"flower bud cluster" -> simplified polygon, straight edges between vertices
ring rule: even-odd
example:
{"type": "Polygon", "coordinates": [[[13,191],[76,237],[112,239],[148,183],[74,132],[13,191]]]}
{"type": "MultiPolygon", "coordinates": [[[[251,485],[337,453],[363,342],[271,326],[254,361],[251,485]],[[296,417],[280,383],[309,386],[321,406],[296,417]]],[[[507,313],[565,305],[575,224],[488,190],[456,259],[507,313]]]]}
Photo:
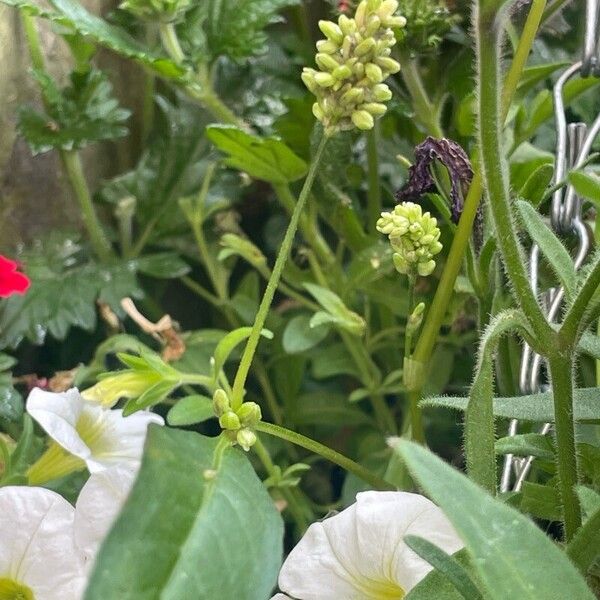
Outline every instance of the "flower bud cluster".
{"type": "Polygon", "coordinates": [[[313,114],[324,125],[326,136],[341,130],[348,130],[356,127],[363,130],[370,130],[374,125],[374,119],[384,114],[387,108],[385,103],[393,97],[390,88],[383,82],[390,75],[400,70],[400,64],[389,55],[396,41],[394,30],[403,27],[406,23],[404,17],[394,15],[399,5],[397,0],[361,0],[352,19],[341,14],[337,24],[331,21],[319,21],[319,27],[327,38],[317,43],[317,53],[315,59],[319,69],[305,68],[302,75],[303,82],[318,99],[313,106],[313,114]]]}
{"type": "Polygon", "coordinates": [[[179,21],[192,4],[191,0],[124,0],[118,7],[145,21],[157,21],[165,23],[179,21]]]}
{"type": "Polygon", "coordinates": [[[223,389],[217,389],[213,396],[213,408],[221,427],[226,433],[232,442],[239,444],[246,452],[253,446],[257,439],[253,429],[262,420],[262,413],[259,405],[253,402],[244,402],[235,412],[231,407],[229,399],[223,389]]]}
{"type": "Polygon", "coordinates": [[[423,213],[420,205],[410,202],[404,202],[397,205],[392,212],[383,212],[376,226],[378,231],[388,236],[394,252],[393,259],[396,270],[402,274],[428,276],[433,272],[435,265],[433,257],[441,251],[442,245],[439,240],[441,231],[437,226],[437,220],[427,212],[423,213]]]}

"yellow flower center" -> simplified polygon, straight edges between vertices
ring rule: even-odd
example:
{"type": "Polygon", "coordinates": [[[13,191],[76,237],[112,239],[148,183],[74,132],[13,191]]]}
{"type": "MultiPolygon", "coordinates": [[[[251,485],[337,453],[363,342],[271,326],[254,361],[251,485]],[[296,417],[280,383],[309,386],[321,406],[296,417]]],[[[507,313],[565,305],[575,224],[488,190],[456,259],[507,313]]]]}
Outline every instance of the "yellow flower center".
{"type": "Polygon", "coordinates": [[[365,599],[374,600],[400,600],[404,598],[406,594],[402,587],[392,581],[386,580],[375,580],[361,577],[356,579],[353,583],[365,596],[365,599]]]}
{"type": "Polygon", "coordinates": [[[19,583],[12,579],[4,578],[0,578],[0,600],[35,600],[35,597],[31,589],[23,584],[19,583]]]}

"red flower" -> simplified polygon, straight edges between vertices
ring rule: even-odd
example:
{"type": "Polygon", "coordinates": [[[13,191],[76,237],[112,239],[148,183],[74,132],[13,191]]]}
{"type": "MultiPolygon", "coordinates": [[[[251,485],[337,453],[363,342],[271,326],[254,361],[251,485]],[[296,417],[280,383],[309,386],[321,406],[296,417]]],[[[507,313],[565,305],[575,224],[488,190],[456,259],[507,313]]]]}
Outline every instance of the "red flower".
{"type": "Polygon", "coordinates": [[[0,297],[6,298],[15,293],[23,294],[28,288],[30,284],[29,278],[25,275],[17,271],[18,265],[17,263],[1,255],[0,256],[0,297]]]}

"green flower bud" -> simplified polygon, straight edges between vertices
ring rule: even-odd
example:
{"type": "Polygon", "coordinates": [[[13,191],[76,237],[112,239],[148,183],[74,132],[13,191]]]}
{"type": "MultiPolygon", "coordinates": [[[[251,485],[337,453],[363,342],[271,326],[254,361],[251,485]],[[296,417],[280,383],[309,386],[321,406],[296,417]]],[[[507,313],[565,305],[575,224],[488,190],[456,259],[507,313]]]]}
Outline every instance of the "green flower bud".
{"type": "Polygon", "coordinates": [[[363,130],[368,130],[372,129],[374,125],[374,121],[373,117],[370,113],[365,110],[357,110],[352,113],[351,117],[352,121],[357,128],[363,130]]]}
{"type": "Polygon", "coordinates": [[[437,220],[431,216],[429,212],[423,213],[419,205],[409,202],[403,202],[395,207],[392,212],[383,212],[376,225],[378,231],[388,236],[394,251],[393,261],[397,271],[403,274],[426,276],[430,275],[436,267],[433,258],[442,250],[442,245],[439,241],[440,231],[437,225],[437,220]]]}
{"type": "Polygon", "coordinates": [[[333,71],[341,66],[331,55],[324,53],[319,53],[315,56],[315,60],[320,68],[327,71],[333,71]]]}
{"type": "Polygon", "coordinates": [[[421,302],[414,308],[412,313],[409,317],[407,323],[407,333],[415,333],[421,325],[423,319],[423,315],[425,308],[425,303],[421,302]]]}
{"type": "Polygon", "coordinates": [[[261,409],[259,405],[253,402],[244,402],[236,413],[240,420],[242,426],[247,427],[254,427],[261,421],[262,417],[261,409]]]}
{"type": "Polygon", "coordinates": [[[230,404],[229,399],[226,393],[223,389],[217,389],[213,395],[213,408],[216,416],[220,417],[226,412],[230,411],[230,404]]]}
{"type": "Polygon", "coordinates": [[[384,77],[382,70],[378,65],[372,63],[368,63],[365,67],[365,74],[368,79],[374,83],[378,83],[382,81],[384,77]]]}
{"type": "Polygon", "coordinates": [[[344,35],[340,27],[331,21],[321,20],[318,25],[320,29],[327,38],[333,42],[337,44],[342,44],[344,37],[344,35]]]}
{"type": "Polygon", "coordinates": [[[382,116],[387,110],[386,105],[381,103],[368,103],[361,105],[361,109],[366,111],[370,113],[373,117],[382,116]]]}
{"type": "Polygon", "coordinates": [[[221,415],[219,419],[219,423],[222,429],[235,431],[239,429],[241,426],[240,420],[237,414],[230,410],[221,415]]]}
{"type": "Polygon", "coordinates": [[[237,432],[236,439],[237,443],[246,451],[247,451],[256,443],[257,439],[256,434],[248,429],[241,429],[237,432]]]}
{"type": "Polygon", "coordinates": [[[337,24],[330,21],[320,21],[319,26],[327,39],[318,41],[316,60],[319,70],[304,69],[302,78],[306,86],[317,98],[313,108],[313,114],[324,126],[326,135],[331,135],[337,131],[355,128],[370,129],[374,124],[374,118],[386,113],[384,103],[391,99],[391,90],[381,82],[390,74],[398,71],[399,64],[390,57],[391,49],[396,42],[395,35],[389,24],[394,22],[397,0],[361,0],[358,5],[353,18],[341,14],[337,24]]]}

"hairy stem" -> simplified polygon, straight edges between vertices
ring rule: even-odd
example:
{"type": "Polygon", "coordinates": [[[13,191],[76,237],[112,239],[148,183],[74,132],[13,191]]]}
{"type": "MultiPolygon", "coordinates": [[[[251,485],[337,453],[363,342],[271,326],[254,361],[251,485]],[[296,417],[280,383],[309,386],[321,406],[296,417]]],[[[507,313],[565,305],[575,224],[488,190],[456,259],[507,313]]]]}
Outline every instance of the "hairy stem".
{"type": "Polygon", "coordinates": [[[266,288],[253,325],[252,331],[244,350],[235,378],[233,388],[233,396],[231,400],[232,409],[236,410],[243,402],[244,387],[251,364],[259,342],[261,332],[264,326],[273,298],[281,277],[282,272],[290,252],[302,211],[310,193],[322,155],[326,145],[328,138],[324,135],[319,144],[293,213],[285,235],[270,278],[266,288]]]}
{"type": "Polygon", "coordinates": [[[264,422],[261,422],[256,426],[256,430],[279,438],[288,441],[306,449],[340,466],[375,488],[379,490],[395,490],[395,487],[386,481],[375,475],[369,470],[352,460],[332,449],[312,439],[285,428],[264,422]]]}

